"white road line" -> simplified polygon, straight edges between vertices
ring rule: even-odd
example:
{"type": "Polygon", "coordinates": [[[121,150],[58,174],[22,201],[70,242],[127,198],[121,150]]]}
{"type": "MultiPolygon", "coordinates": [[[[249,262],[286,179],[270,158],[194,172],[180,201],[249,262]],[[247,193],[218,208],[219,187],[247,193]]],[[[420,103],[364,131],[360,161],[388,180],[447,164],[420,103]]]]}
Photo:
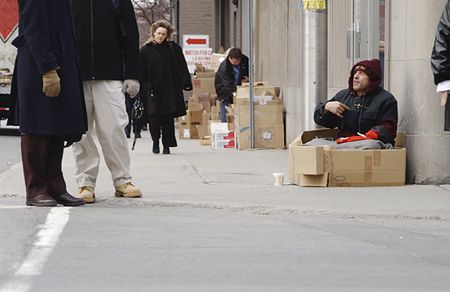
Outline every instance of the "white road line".
{"type": "Polygon", "coordinates": [[[56,207],[51,209],[44,224],[40,228],[36,236],[36,238],[29,253],[15,273],[15,278],[13,279],[1,288],[0,287],[0,292],[14,291],[19,292],[26,292],[31,288],[29,276],[33,276],[40,275],[43,267],[57,243],[58,239],[69,219],[69,215],[70,207],[56,207]]]}
{"type": "Polygon", "coordinates": [[[0,206],[0,209],[22,209],[26,208],[24,209],[33,208],[25,205],[11,205],[9,206],[0,206]]]}

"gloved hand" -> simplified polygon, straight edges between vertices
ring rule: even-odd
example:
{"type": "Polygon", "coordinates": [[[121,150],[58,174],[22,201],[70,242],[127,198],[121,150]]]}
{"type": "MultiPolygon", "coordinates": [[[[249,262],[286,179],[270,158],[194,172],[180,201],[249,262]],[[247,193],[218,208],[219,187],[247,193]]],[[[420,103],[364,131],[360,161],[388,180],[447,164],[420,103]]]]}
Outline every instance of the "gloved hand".
{"type": "Polygon", "coordinates": [[[139,93],[140,87],[140,83],[136,80],[130,79],[126,79],[123,83],[122,88],[122,92],[125,93],[129,94],[130,97],[133,98],[139,93]]]}
{"type": "Polygon", "coordinates": [[[364,135],[359,135],[347,137],[343,137],[339,138],[336,140],[337,144],[345,143],[350,142],[365,140],[369,140],[371,139],[375,140],[379,138],[379,137],[378,133],[374,130],[370,130],[364,135]]]}
{"type": "Polygon", "coordinates": [[[56,70],[57,69],[54,69],[49,71],[42,76],[43,84],[42,91],[43,89],[44,94],[50,97],[55,97],[59,95],[60,93],[60,79],[56,70]]]}

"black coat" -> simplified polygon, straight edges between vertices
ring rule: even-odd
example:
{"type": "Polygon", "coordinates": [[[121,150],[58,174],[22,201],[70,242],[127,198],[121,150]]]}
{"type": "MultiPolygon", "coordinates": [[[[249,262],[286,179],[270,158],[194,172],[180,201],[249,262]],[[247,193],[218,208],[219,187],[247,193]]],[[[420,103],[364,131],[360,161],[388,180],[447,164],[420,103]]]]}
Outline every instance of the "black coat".
{"type": "Polygon", "coordinates": [[[139,49],[139,35],[133,7],[130,0],[119,0],[120,6],[120,19],[125,29],[127,35],[124,39],[119,31],[119,22],[113,7],[112,0],[72,0],[72,11],[74,19],[77,43],[83,80],[110,80],[139,79],[138,59],[139,49]]]}
{"type": "MultiPolygon", "coordinates": [[[[217,70],[215,77],[215,85],[216,93],[219,99],[225,101],[227,103],[233,103],[233,93],[237,90],[234,77],[233,66],[227,58],[220,64],[218,71],[217,70]]],[[[240,72],[239,81],[237,85],[241,85],[241,81],[245,75],[247,78],[249,75],[248,62],[248,58],[244,54],[241,59],[240,68],[240,72]]]]}
{"type": "Polygon", "coordinates": [[[396,136],[398,116],[397,102],[393,95],[380,87],[366,96],[360,97],[351,93],[348,89],[342,90],[336,94],[333,98],[328,101],[338,101],[347,105],[350,109],[345,111],[342,119],[332,113],[325,111],[324,107],[326,103],[321,103],[316,107],[314,115],[314,121],[319,125],[329,128],[339,128],[341,132],[340,136],[346,136],[357,135],[358,132],[364,134],[369,130],[374,129],[378,132],[380,141],[394,145],[394,140],[396,136]]]}
{"type": "Polygon", "coordinates": [[[18,49],[12,84],[9,124],[20,125],[20,131],[27,134],[48,135],[79,135],[85,133],[87,129],[86,112],[82,86],[79,74],[69,3],[65,0],[54,1],[50,0],[19,0],[19,36],[12,42],[18,49]],[[42,90],[42,74],[59,67],[57,71],[61,81],[61,91],[59,97],[47,97],[42,90]]]}
{"type": "Polygon", "coordinates": [[[432,71],[434,76],[434,80],[435,84],[439,83],[446,80],[450,80],[450,1],[448,1],[444,9],[438,25],[436,33],[434,46],[432,51],[431,62],[432,71]]]}
{"type": "MultiPolygon", "coordinates": [[[[431,65],[435,84],[448,80],[450,80],[450,1],[448,1],[444,9],[438,25],[436,33],[434,46],[432,51],[431,60],[431,65]]],[[[445,108],[445,114],[444,131],[450,131],[450,101],[447,101],[445,108]]]]}
{"type": "Polygon", "coordinates": [[[185,104],[183,94],[183,89],[188,90],[192,90],[192,83],[190,74],[181,47],[174,42],[168,42],[166,41],[161,44],[150,42],[143,46],[140,51],[140,70],[141,96],[145,96],[147,104],[147,113],[150,115],[170,115],[177,117],[186,115],[185,104]]]}

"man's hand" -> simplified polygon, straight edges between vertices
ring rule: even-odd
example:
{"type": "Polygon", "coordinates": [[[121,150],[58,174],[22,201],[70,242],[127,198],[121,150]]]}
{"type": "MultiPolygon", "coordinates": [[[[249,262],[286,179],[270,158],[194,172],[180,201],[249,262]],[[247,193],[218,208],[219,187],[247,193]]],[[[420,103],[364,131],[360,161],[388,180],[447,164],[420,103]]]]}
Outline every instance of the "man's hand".
{"type": "Polygon", "coordinates": [[[130,79],[126,79],[123,83],[122,88],[122,92],[125,93],[129,94],[130,97],[133,98],[138,94],[140,89],[140,85],[138,81],[136,80],[130,79]]]}
{"type": "Polygon", "coordinates": [[[444,107],[445,107],[445,106],[447,102],[448,95],[448,91],[443,91],[445,92],[440,92],[441,102],[441,106],[444,107]]]}
{"type": "Polygon", "coordinates": [[[57,69],[52,69],[54,70],[49,71],[42,76],[43,84],[42,90],[44,94],[50,97],[55,97],[59,95],[60,93],[60,79],[56,70],[57,69]]]}
{"type": "Polygon", "coordinates": [[[324,109],[336,115],[341,118],[343,117],[343,113],[347,110],[349,110],[349,107],[346,105],[340,102],[336,101],[330,101],[332,102],[327,102],[324,109]]]}

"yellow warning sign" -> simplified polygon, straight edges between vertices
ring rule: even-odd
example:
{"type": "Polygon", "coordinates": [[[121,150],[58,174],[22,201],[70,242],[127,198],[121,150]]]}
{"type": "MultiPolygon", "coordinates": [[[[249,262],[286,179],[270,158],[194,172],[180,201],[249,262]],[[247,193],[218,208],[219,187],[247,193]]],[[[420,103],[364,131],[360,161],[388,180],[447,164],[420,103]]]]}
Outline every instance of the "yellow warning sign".
{"type": "Polygon", "coordinates": [[[322,10],[326,9],[326,0],[302,0],[303,8],[306,10],[322,10]]]}

